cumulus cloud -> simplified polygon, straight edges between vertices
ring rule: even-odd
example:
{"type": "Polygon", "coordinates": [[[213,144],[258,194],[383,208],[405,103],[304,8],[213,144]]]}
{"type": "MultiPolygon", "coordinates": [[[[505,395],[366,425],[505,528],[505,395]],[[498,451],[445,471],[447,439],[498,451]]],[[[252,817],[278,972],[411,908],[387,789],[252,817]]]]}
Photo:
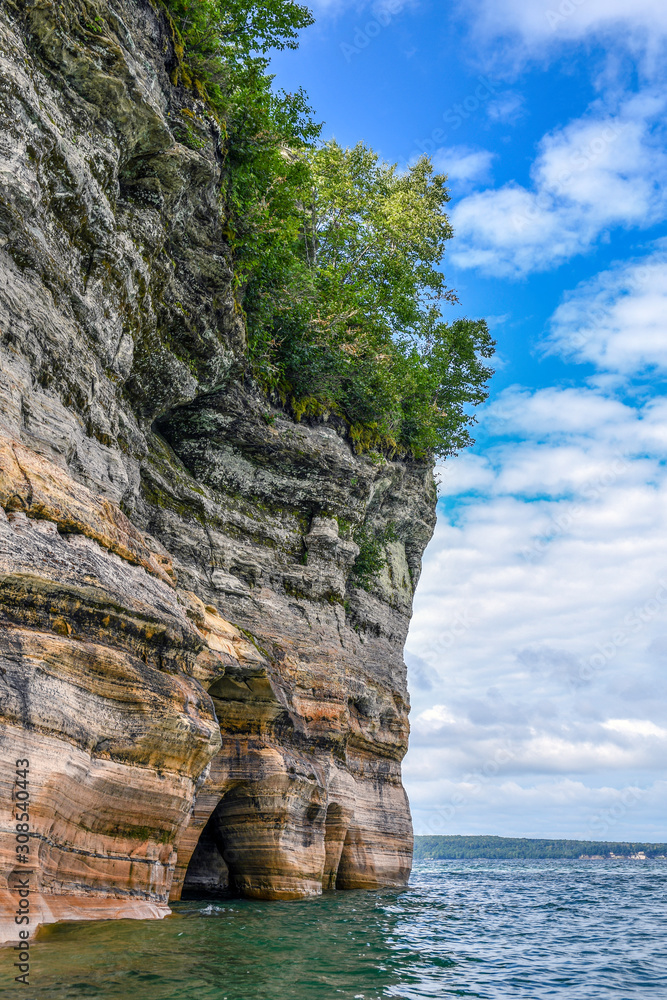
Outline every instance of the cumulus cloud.
{"type": "Polygon", "coordinates": [[[537,3],[532,0],[458,0],[462,16],[470,25],[475,51],[488,72],[512,79],[528,64],[557,58],[584,44],[598,50],[590,61],[595,73],[597,86],[618,85],[620,78],[628,79],[626,57],[630,56],[634,71],[645,82],[665,81],[665,54],[667,39],[667,9],[661,0],[558,0],[537,3]]]}
{"type": "MultiPolygon", "coordinates": [[[[660,251],[645,259],[623,263],[599,275],[593,281],[581,284],[557,310],[553,318],[550,348],[579,362],[592,362],[601,370],[633,375],[640,371],[650,369],[663,372],[667,369],[667,254],[660,251]]],[[[654,405],[662,407],[665,402],[656,400],[654,405]]]]}
{"type": "Polygon", "coordinates": [[[446,173],[451,181],[468,183],[487,179],[490,172],[493,160],[497,155],[487,150],[476,150],[464,146],[442,147],[432,157],[434,166],[437,171],[446,173]]]}
{"type": "MultiPolygon", "coordinates": [[[[667,241],[653,243],[642,259],[622,262],[571,290],[553,315],[543,352],[595,368],[585,381],[544,387],[509,386],[479,413],[482,444],[473,452],[449,460],[440,468],[440,518],[426,557],[408,643],[413,700],[412,743],[404,769],[418,832],[663,840],[667,784],[658,777],[667,763],[667,402],[653,387],[666,371],[667,241]]],[[[527,61],[544,60],[581,44],[596,46],[594,91],[600,96],[570,120],[551,128],[536,145],[529,175],[461,197],[450,214],[457,235],[450,259],[460,267],[515,279],[552,269],[608,240],[615,230],[645,230],[667,217],[664,60],[656,56],[667,39],[667,6],[660,0],[556,0],[541,5],[524,0],[462,0],[459,7],[488,46],[485,66],[496,86],[484,109],[488,125],[512,124],[525,112],[521,92],[511,89],[527,61]],[[622,50],[630,47],[637,76],[630,81],[622,50]],[[498,91],[502,79],[512,81],[504,93],[498,91]]]]}
{"type": "MultiPolygon", "coordinates": [[[[413,688],[413,737],[405,775],[422,832],[426,832],[429,802],[443,802],[443,787],[461,789],[472,781],[476,788],[434,832],[539,832],[543,835],[576,835],[575,825],[587,822],[583,797],[570,817],[559,817],[550,782],[577,780],[592,790],[588,806],[596,801],[598,783],[648,788],[667,763],[667,639],[667,472],[664,461],[667,426],[667,405],[656,399],[633,405],[608,396],[597,387],[550,387],[537,390],[509,387],[486,410],[482,425],[488,438],[483,456],[471,454],[445,462],[441,490],[447,501],[426,558],[408,648],[432,671],[428,694],[413,688]],[[518,830],[498,792],[510,782],[526,816],[518,830]],[[538,782],[544,802],[530,795],[538,782]],[[482,823],[484,807],[493,820],[482,823]]],[[[653,800],[642,793],[626,823],[636,836],[653,836],[653,800]]]]}
{"type": "Polygon", "coordinates": [[[667,35],[667,9],[661,0],[553,0],[544,4],[521,0],[479,0],[465,6],[468,11],[473,10],[475,23],[479,30],[496,37],[516,33],[530,46],[541,43],[551,43],[560,39],[577,40],[594,35],[607,35],[611,33],[639,41],[667,35]]]}
{"type": "Polygon", "coordinates": [[[441,496],[454,495],[480,490],[484,490],[492,485],[494,476],[493,470],[488,459],[480,455],[468,452],[460,455],[455,464],[448,461],[439,466],[436,470],[436,477],[439,483],[439,491],[441,496]]]}
{"type": "Polygon", "coordinates": [[[613,114],[596,103],[585,116],[543,136],[531,172],[531,186],[510,182],[501,187],[471,194],[454,207],[451,218],[458,237],[451,257],[462,268],[480,268],[500,275],[519,276],[553,267],[590,248],[604,233],[615,227],[644,227],[663,218],[666,209],[664,187],[667,176],[667,159],[660,145],[661,118],[666,98],[657,94],[647,93],[627,99],[613,114]]]}

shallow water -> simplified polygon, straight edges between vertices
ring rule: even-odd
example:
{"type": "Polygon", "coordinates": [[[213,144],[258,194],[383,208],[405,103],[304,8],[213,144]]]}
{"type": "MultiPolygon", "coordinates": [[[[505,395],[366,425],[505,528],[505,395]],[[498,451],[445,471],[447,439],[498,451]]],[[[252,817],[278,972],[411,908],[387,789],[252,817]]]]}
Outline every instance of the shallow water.
{"type": "Polygon", "coordinates": [[[57,925],[46,930],[32,947],[30,988],[14,984],[9,950],[0,951],[0,997],[21,996],[27,1000],[87,998],[113,1000],[361,1000],[477,997],[498,1000],[561,998],[571,1000],[604,998],[654,1000],[667,999],[667,861],[425,861],[416,865],[409,889],[401,892],[327,894],[320,899],[285,904],[238,901],[181,903],[165,921],[57,925]]]}

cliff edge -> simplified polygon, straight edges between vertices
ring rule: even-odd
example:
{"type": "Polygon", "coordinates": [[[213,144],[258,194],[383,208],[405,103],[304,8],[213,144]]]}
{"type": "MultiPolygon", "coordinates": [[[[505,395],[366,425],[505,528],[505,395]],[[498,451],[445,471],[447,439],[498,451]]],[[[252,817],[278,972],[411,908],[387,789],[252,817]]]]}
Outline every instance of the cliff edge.
{"type": "Polygon", "coordinates": [[[211,895],[230,888],[252,898],[290,899],[338,889],[403,886],[410,872],[413,833],[400,770],[408,739],[408,699],[403,651],[422,554],[434,528],[435,492],[430,464],[355,453],[341,424],[323,418],[298,423],[268,401],[244,373],[245,328],[234,285],[220,192],[223,135],[196,92],[178,84],[178,51],[169,18],[148,0],[5,0],[0,5],[0,791],[0,899],[5,939],[14,938],[18,880],[31,879],[31,925],[64,919],[160,916],[184,892],[211,895]],[[374,576],[359,576],[356,537],[380,539],[383,566],[374,576]],[[27,834],[17,835],[17,809],[29,814],[27,834]]]}

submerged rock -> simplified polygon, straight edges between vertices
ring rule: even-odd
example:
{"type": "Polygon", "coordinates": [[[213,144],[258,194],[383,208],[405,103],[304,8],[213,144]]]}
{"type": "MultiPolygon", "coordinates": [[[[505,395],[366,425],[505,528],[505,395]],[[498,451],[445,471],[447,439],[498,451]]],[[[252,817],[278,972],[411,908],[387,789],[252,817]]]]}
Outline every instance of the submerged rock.
{"type": "Polygon", "coordinates": [[[408,698],[402,653],[422,556],[434,526],[434,486],[429,464],[357,455],[341,429],[327,422],[295,423],[242,376],[246,329],[235,297],[221,201],[220,129],[197,94],[173,83],[177,55],[168,18],[147,0],[7,0],[0,15],[0,566],[0,905],[5,939],[13,939],[18,881],[30,877],[32,924],[59,919],[160,916],[183,891],[210,895],[231,889],[253,898],[291,899],[336,889],[402,886],[410,871],[413,833],[400,770],[408,739],[408,698]],[[385,567],[372,581],[356,577],[354,530],[361,527],[384,539],[385,567]],[[29,828],[27,865],[16,851],[15,774],[18,761],[28,760],[29,828]]]}

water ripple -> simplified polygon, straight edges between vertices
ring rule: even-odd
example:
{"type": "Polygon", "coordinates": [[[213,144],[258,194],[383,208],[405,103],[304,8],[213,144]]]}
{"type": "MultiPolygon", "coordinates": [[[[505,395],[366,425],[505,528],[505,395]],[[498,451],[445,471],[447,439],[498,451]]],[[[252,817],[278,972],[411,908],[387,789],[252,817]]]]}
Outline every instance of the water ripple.
{"type": "MultiPolygon", "coordinates": [[[[256,903],[237,900],[178,904],[174,917],[157,923],[128,921],[58,926],[46,929],[32,948],[31,994],[44,1000],[86,1000],[338,1000],[426,1000],[459,997],[512,1000],[667,1000],[667,861],[485,861],[419,862],[406,892],[330,893],[320,899],[293,903],[256,903]]],[[[29,996],[25,988],[14,984],[9,951],[0,952],[0,997],[29,996]]]]}

